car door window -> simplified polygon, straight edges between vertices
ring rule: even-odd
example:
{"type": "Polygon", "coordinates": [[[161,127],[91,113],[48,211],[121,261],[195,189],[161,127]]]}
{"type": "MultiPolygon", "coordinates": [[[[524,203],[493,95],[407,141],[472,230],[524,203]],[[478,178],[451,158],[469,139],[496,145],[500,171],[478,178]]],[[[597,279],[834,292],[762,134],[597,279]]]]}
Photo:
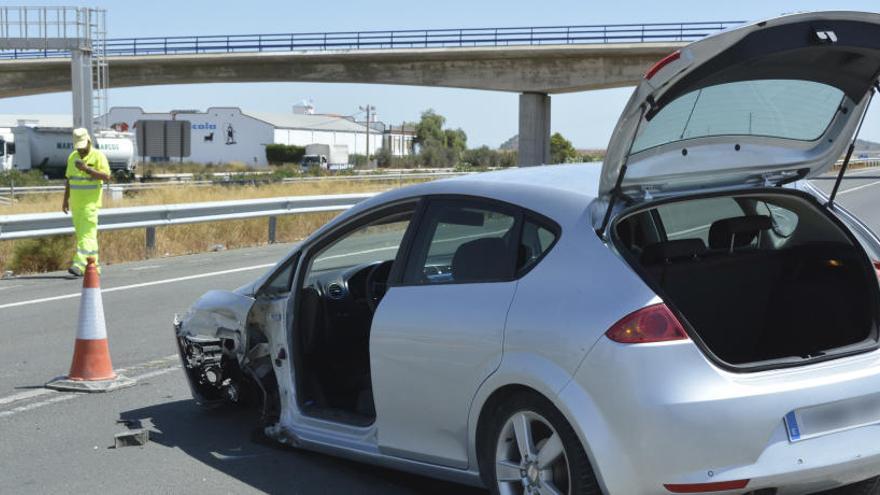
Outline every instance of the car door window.
{"type": "Polygon", "coordinates": [[[411,212],[404,212],[361,227],[340,238],[322,250],[318,255],[314,257],[311,266],[311,272],[319,272],[356,266],[361,264],[392,260],[396,257],[399,248],[410,221],[411,212]]]}
{"type": "Polygon", "coordinates": [[[435,201],[428,207],[415,241],[403,278],[405,284],[471,283],[507,280],[512,278],[515,267],[517,213],[511,209],[480,204],[469,205],[460,201],[435,201]]]}
{"type": "Polygon", "coordinates": [[[283,267],[270,277],[268,281],[263,286],[260,292],[264,295],[269,296],[273,296],[290,292],[292,285],[292,278],[300,255],[297,253],[288,260],[283,267]]]}

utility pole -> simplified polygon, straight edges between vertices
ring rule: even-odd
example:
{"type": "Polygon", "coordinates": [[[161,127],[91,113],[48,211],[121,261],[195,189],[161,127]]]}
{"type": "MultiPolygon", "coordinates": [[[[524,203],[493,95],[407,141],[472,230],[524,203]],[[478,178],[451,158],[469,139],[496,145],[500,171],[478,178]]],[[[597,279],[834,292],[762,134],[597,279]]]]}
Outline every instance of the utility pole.
{"type": "Polygon", "coordinates": [[[367,104],[368,105],[359,107],[360,110],[366,112],[366,161],[367,167],[369,167],[370,159],[370,127],[372,114],[376,111],[375,106],[367,104]]]}

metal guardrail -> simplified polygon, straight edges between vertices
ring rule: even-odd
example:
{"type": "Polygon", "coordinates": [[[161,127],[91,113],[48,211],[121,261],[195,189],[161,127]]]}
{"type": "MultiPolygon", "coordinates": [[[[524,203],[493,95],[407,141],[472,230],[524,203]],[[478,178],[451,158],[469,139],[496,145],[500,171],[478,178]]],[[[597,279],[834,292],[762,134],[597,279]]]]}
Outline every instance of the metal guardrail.
{"type": "MultiPolygon", "coordinates": [[[[341,32],[256,34],[125,38],[106,39],[106,53],[107,57],[124,56],[229,53],[388,49],[483,47],[526,45],[592,44],[694,41],[728,28],[742,25],[746,21],[712,21],[704,22],[587,25],[522,27],[341,32]]],[[[0,59],[54,58],[70,56],[66,50],[12,50],[0,53],[0,59]]]]}
{"type": "MultiPolygon", "coordinates": [[[[297,214],[345,210],[379,193],[367,193],[313,196],[300,196],[245,200],[102,209],[99,214],[99,231],[146,228],[145,244],[148,255],[155,250],[155,227],[205,222],[236,220],[264,217],[269,217],[268,238],[270,243],[275,242],[275,231],[278,216],[297,214]]],[[[67,234],[74,233],[70,216],[59,212],[0,216],[0,240],[7,240],[67,234]]]]}
{"type": "MultiPolygon", "coordinates": [[[[195,180],[179,177],[175,180],[170,180],[159,182],[125,183],[105,184],[105,190],[116,188],[122,191],[136,191],[158,189],[170,187],[202,187],[222,185],[237,185],[268,184],[277,183],[286,184],[320,182],[326,181],[335,182],[346,182],[395,181],[442,178],[463,175],[464,172],[450,172],[403,173],[387,174],[323,176],[286,178],[274,182],[269,178],[249,177],[241,179],[236,178],[234,174],[220,177],[213,180],[195,180]]],[[[8,204],[17,196],[21,195],[55,193],[63,192],[64,185],[45,185],[47,186],[4,187],[0,189],[0,205],[8,204]]]]}

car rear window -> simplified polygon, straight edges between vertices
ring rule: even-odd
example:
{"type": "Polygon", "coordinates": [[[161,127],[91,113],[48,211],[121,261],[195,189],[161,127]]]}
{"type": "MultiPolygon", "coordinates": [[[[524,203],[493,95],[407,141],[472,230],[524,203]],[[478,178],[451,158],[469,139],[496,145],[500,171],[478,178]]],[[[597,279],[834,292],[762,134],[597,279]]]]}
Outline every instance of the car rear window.
{"type": "Polygon", "coordinates": [[[537,263],[544,254],[550,249],[557,239],[557,234],[545,226],[532,219],[526,219],[523,225],[522,234],[518,255],[517,269],[521,271],[528,270],[537,263]]]}
{"type": "Polygon", "coordinates": [[[727,135],[759,136],[806,141],[818,139],[824,133],[842,102],[844,93],[835,87],[811,81],[773,79],[742,81],[711,86],[688,93],[674,100],[660,110],[650,121],[643,123],[631,151],[635,153],[665,144],[694,138],[727,135]]]}
{"type": "Polygon", "coordinates": [[[656,209],[664,226],[667,240],[675,240],[689,238],[700,238],[708,245],[709,231],[712,223],[719,219],[741,216],[745,214],[743,210],[732,197],[718,197],[684,202],[669,203],[660,206],[656,209]]]}

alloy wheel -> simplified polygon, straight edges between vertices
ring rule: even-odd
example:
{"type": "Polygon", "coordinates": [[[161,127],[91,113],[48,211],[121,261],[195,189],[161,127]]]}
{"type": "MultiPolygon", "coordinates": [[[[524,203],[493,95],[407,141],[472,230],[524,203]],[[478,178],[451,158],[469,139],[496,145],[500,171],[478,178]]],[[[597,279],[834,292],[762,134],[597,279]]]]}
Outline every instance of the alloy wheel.
{"type": "Polygon", "coordinates": [[[503,495],[569,495],[571,490],[570,475],[568,460],[561,437],[544,417],[532,411],[518,411],[509,418],[501,429],[496,446],[495,469],[499,493],[503,495]]]}

